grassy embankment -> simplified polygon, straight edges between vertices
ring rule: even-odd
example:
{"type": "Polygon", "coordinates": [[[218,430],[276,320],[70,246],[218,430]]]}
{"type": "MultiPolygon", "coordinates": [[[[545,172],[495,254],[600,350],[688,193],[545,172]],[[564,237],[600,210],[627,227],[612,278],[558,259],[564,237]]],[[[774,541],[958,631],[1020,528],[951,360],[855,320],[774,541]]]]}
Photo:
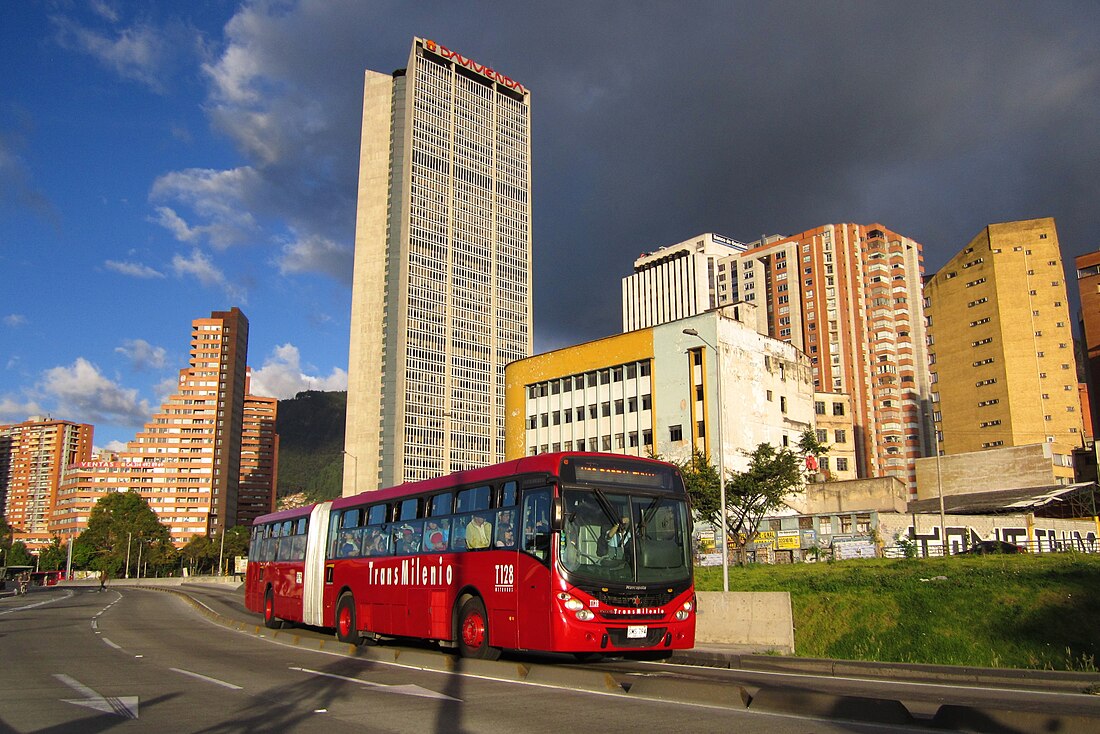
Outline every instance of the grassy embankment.
{"type": "MultiPolygon", "coordinates": [[[[866,560],[790,565],[756,565],[730,568],[730,591],[788,591],[792,598],[797,656],[874,661],[1094,671],[1100,654],[1100,556],[1069,553],[889,560],[866,560]]],[[[697,589],[705,591],[721,590],[721,568],[697,568],[697,589]]]]}

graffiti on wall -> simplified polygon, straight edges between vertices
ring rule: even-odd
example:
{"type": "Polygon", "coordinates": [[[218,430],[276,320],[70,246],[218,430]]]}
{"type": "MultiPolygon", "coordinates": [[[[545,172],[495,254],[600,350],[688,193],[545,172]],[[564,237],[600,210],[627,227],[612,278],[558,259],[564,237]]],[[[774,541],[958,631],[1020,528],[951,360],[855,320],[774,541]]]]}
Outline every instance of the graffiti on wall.
{"type": "MultiPolygon", "coordinates": [[[[948,547],[952,553],[957,553],[984,540],[998,540],[1026,547],[1030,550],[1040,552],[1053,552],[1071,550],[1093,553],[1100,551],[1096,532],[1086,531],[1033,528],[1034,542],[1028,543],[1027,527],[1008,527],[994,528],[992,533],[985,537],[974,528],[969,526],[946,526],[945,531],[948,547]]],[[[919,532],[911,525],[908,529],[908,539],[916,543],[921,555],[929,555],[930,548],[940,551],[943,545],[940,536],[940,527],[934,527],[924,532],[919,532]]]]}

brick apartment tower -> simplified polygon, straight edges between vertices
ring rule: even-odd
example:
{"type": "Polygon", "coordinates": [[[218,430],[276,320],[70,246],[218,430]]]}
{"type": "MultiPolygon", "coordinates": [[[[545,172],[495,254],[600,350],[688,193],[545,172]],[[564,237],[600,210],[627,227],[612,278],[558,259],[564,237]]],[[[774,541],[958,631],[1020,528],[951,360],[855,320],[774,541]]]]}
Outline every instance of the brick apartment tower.
{"type": "Polygon", "coordinates": [[[530,92],[521,84],[432,41],[415,38],[406,68],[387,75],[367,70],[365,77],[349,356],[349,377],[343,491],[345,495],[503,461],[505,453],[505,364],[531,354],[531,264],[530,92]]]}
{"type": "Polygon", "coordinates": [[[1080,305],[1080,332],[1083,338],[1087,359],[1087,404],[1092,406],[1089,429],[1093,438],[1100,436],[1100,251],[1086,254],[1075,258],[1080,305]]]}
{"type": "Polygon", "coordinates": [[[279,439],[276,430],[278,403],[276,398],[251,395],[250,374],[245,391],[240,468],[240,480],[237,495],[237,510],[236,521],[238,525],[249,525],[258,517],[274,510],[276,498],[279,439]]]}
{"type": "Polygon", "coordinates": [[[1055,474],[1065,481],[1073,481],[1072,451],[1081,446],[1083,425],[1064,272],[1054,219],[1046,218],[989,225],[925,284],[926,314],[930,323],[932,369],[937,397],[935,419],[939,447],[944,455],[1032,444],[1050,444],[1054,454],[1065,458],[1055,461],[1055,474]]]}
{"type": "Polygon", "coordinates": [[[94,429],[91,425],[40,417],[32,417],[23,423],[0,426],[0,510],[13,532],[13,541],[23,541],[31,551],[39,551],[50,543],[49,523],[63,474],[71,465],[90,459],[94,429]]]}
{"type": "Polygon", "coordinates": [[[932,451],[931,396],[922,294],[923,257],[921,244],[877,224],[829,224],[788,237],[769,237],[751,245],[741,256],[741,266],[730,289],[732,298],[757,304],[761,332],[792,343],[811,357],[815,391],[850,395],[857,471],[860,477],[896,476],[906,482],[912,496],[917,491],[914,461],[932,451]]]}
{"type": "Polygon", "coordinates": [[[182,545],[195,536],[215,536],[238,523],[238,490],[241,474],[242,431],[244,426],[248,320],[237,307],[192,321],[189,366],[180,370],[177,390],[121,453],[104,460],[79,463],[66,475],[50,530],[63,536],[77,536],[86,526],[88,513],[99,496],[111,491],[139,490],[168,529],[175,543],[182,545]]]}

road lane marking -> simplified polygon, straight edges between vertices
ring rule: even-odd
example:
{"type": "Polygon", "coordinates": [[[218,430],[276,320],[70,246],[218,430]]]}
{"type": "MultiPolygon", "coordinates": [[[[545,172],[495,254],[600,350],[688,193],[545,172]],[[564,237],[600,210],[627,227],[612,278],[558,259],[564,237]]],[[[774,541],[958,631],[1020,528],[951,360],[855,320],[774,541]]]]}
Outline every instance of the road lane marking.
{"type": "Polygon", "coordinates": [[[35,603],[17,607],[0,612],[0,616],[2,616],[16,612],[31,609],[58,601],[72,597],[75,593],[68,589],[63,596],[53,597],[35,603]]]}
{"type": "Polygon", "coordinates": [[[109,639],[105,637],[101,637],[102,641],[109,646],[115,649],[120,650],[123,648],[109,639]]]}
{"type": "Polygon", "coordinates": [[[111,697],[104,697],[91,688],[65,674],[53,674],[57,679],[82,695],[82,699],[61,699],[64,702],[87,707],[104,713],[113,714],[130,719],[138,719],[139,698],[135,696],[111,697]]]}
{"type": "Polygon", "coordinates": [[[243,690],[242,687],[228,682],[194,672],[176,668],[169,668],[171,671],[212,683],[234,690],[243,690]]]}
{"type": "Polygon", "coordinates": [[[358,678],[340,675],[293,666],[289,669],[309,674],[347,681],[369,687],[376,688],[384,692],[388,692],[427,698],[457,701],[461,700],[413,684],[395,685],[387,685],[363,680],[358,678]]]}

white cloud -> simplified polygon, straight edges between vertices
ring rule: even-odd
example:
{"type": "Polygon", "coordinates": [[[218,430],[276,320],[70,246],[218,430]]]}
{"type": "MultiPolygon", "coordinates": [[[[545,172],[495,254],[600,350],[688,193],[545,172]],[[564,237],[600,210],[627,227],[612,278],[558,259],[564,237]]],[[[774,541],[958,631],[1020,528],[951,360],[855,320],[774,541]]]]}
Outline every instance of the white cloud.
{"type": "Polygon", "coordinates": [[[5,325],[12,328],[16,328],[27,324],[27,317],[21,314],[9,314],[4,317],[3,321],[5,325]]]}
{"type": "Polygon", "coordinates": [[[255,395],[288,399],[300,392],[307,390],[338,391],[347,389],[347,372],[336,366],[327,377],[306,374],[300,364],[300,356],[298,348],[288,343],[275,348],[270,356],[266,359],[262,368],[252,371],[251,380],[251,392],[255,395]]]}
{"type": "Polygon", "coordinates": [[[117,23],[120,19],[117,9],[102,0],[92,0],[90,7],[94,12],[109,22],[117,23]]]}
{"type": "Polygon", "coordinates": [[[109,260],[103,264],[107,269],[127,276],[144,279],[165,278],[164,274],[151,267],[141,263],[109,260]]]}
{"type": "Polygon", "coordinates": [[[152,369],[156,370],[163,369],[166,364],[166,350],[162,347],[156,347],[141,339],[124,340],[123,346],[116,347],[115,352],[123,355],[129,359],[134,369],[139,370],[152,369]]]}
{"type": "Polygon", "coordinates": [[[195,168],[165,174],[157,178],[150,193],[150,200],[177,202],[189,206],[197,219],[205,221],[203,225],[190,225],[176,209],[166,206],[157,206],[154,221],[169,230],[177,240],[191,242],[204,238],[212,246],[222,249],[255,239],[260,229],[250,209],[250,202],[256,199],[260,181],[254,169],[247,167],[221,171],[195,168]]]}
{"type": "Polygon", "coordinates": [[[316,272],[327,274],[337,280],[346,282],[350,287],[353,261],[352,250],[320,235],[312,235],[284,245],[278,264],[281,274],[316,272]]]}
{"type": "Polygon", "coordinates": [[[227,296],[238,305],[246,303],[246,294],[242,289],[230,283],[221,270],[216,267],[204,253],[197,249],[192,251],[190,258],[177,254],[173,257],[172,264],[173,270],[177,277],[181,277],[189,275],[196,278],[203,286],[219,288],[224,291],[227,296]]]}
{"type": "Polygon", "coordinates": [[[357,2],[308,2],[244,3],[225,26],[223,46],[202,67],[207,88],[205,108],[210,124],[230,139],[244,160],[239,168],[224,170],[190,168],[165,174],[154,182],[149,199],[157,208],[154,219],[179,241],[225,248],[242,242],[280,248],[269,258],[285,277],[314,271],[350,284],[350,255],[353,236],[361,99],[354,90],[362,78],[363,38],[347,31],[371,20],[377,12],[357,2]],[[288,245],[287,231],[296,241],[288,245]]]}
{"type": "MultiPolygon", "coordinates": [[[[84,26],[71,18],[58,15],[51,18],[55,31],[55,40],[64,48],[86,53],[122,77],[143,83],[155,92],[162,93],[166,90],[160,80],[172,46],[162,31],[151,26],[142,24],[101,32],[84,26]]],[[[113,18],[103,10],[114,12],[102,3],[92,8],[112,23],[118,21],[117,14],[113,18]]]]}
{"type": "Polygon", "coordinates": [[[32,400],[24,402],[19,401],[15,398],[9,395],[4,395],[0,397],[0,423],[17,423],[22,422],[32,415],[43,415],[45,412],[41,405],[32,400]]]}
{"type": "Polygon", "coordinates": [[[93,446],[93,451],[97,453],[104,451],[114,453],[120,453],[127,450],[128,446],[124,441],[113,440],[101,447],[93,446]]]}
{"type": "Polygon", "coordinates": [[[124,388],[103,375],[98,367],[83,358],[79,358],[69,367],[59,366],[46,371],[39,386],[42,393],[56,403],[55,415],[78,422],[105,423],[133,426],[143,425],[149,418],[152,412],[147,401],[138,399],[137,390],[124,388]]]}

